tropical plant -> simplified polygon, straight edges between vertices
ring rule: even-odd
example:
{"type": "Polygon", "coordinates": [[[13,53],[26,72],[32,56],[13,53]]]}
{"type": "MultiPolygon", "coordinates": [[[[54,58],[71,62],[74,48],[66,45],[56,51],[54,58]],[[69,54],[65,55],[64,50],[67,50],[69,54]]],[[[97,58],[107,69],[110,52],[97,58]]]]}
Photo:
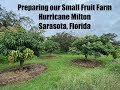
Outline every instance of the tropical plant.
{"type": "Polygon", "coordinates": [[[33,50],[30,50],[29,48],[25,48],[27,49],[23,50],[23,52],[21,52],[17,50],[15,51],[16,50],[11,50],[8,55],[8,58],[9,64],[13,64],[16,60],[19,60],[21,68],[22,68],[25,60],[32,58],[34,54],[33,50]]]}
{"type": "Polygon", "coordinates": [[[20,51],[11,50],[8,55],[8,58],[9,64],[13,64],[16,60],[18,56],[19,52],[20,51]]]}
{"type": "Polygon", "coordinates": [[[34,51],[28,48],[27,47],[24,51],[23,49],[24,59],[25,60],[29,58],[32,58],[34,54],[34,51]]]}

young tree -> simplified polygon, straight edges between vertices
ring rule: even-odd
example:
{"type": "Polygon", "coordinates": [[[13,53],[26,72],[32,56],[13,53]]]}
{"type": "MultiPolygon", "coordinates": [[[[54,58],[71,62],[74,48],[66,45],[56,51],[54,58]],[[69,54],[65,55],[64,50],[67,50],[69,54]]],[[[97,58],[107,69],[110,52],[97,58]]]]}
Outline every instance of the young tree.
{"type": "Polygon", "coordinates": [[[78,49],[83,55],[85,55],[86,60],[88,57],[88,55],[92,55],[92,53],[98,51],[96,50],[97,48],[96,47],[98,46],[95,46],[99,44],[95,44],[95,42],[100,44],[99,45],[102,43],[98,42],[97,42],[99,38],[95,35],[91,36],[93,35],[87,35],[87,36],[80,38],[75,41],[74,41],[72,45],[78,49]]]}
{"type": "Polygon", "coordinates": [[[90,55],[94,55],[95,58],[99,56],[101,56],[101,54],[104,55],[109,55],[114,53],[115,51],[115,46],[112,41],[114,40],[115,35],[110,34],[110,37],[109,34],[105,35],[104,33],[103,35],[99,37],[95,35],[88,35],[84,37],[77,39],[73,44],[73,46],[77,47],[78,51],[79,49],[83,55],[85,55],[86,60],[89,54],[90,55]]]}
{"type": "Polygon", "coordinates": [[[8,55],[8,60],[10,64],[14,63],[18,58],[18,61],[19,59],[21,70],[25,61],[26,60],[33,57],[34,53],[33,50],[32,50],[28,48],[25,48],[27,49],[23,50],[23,52],[21,52],[18,50],[14,51],[16,50],[11,50],[8,55]]]}

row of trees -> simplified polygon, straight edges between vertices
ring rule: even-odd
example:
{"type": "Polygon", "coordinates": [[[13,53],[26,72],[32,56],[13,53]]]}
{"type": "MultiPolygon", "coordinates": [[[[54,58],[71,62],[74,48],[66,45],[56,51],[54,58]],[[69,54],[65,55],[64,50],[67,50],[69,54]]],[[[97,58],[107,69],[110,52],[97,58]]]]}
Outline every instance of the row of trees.
{"type": "Polygon", "coordinates": [[[87,35],[83,37],[77,37],[69,33],[61,32],[63,33],[57,33],[57,34],[50,37],[45,37],[43,34],[44,30],[39,30],[39,28],[35,26],[32,26],[33,20],[28,17],[23,16],[23,17],[20,16],[11,11],[9,12],[4,9],[0,7],[0,49],[0,54],[3,55],[8,56],[9,63],[10,62],[20,61],[20,65],[22,66],[24,62],[27,58],[31,57],[34,55],[38,56],[42,53],[50,53],[48,54],[55,53],[66,53],[70,52],[74,53],[81,54],[85,55],[86,60],[89,54],[90,55],[94,55],[95,57],[96,58],[102,55],[110,55],[110,53],[113,57],[115,59],[120,56],[119,51],[120,42],[116,41],[116,38],[117,36],[118,35],[109,33],[110,34],[104,34],[100,36],[92,35],[87,35]]]}
{"type": "Polygon", "coordinates": [[[77,54],[81,54],[85,55],[86,60],[88,57],[88,55],[92,55],[96,58],[101,56],[102,55],[107,55],[105,56],[112,55],[114,59],[115,59],[119,57],[120,57],[120,42],[118,41],[116,41],[117,35],[113,33],[103,34],[101,36],[93,35],[87,35],[83,37],[76,37],[71,34],[63,32],[61,33],[57,33],[57,34],[50,37],[48,39],[58,43],[59,44],[60,52],[68,53],[77,54]]]}
{"type": "MultiPolygon", "coordinates": [[[[77,54],[81,54],[85,55],[86,60],[88,57],[88,55],[92,55],[96,58],[101,56],[102,55],[112,55],[114,59],[120,57],[120,43],[114,39],[118,36],[115,34],[110,34],[112,33],[106,34],[104,34],[100,36],[94,35],[87,35],[83,37],[76,37],[68,33],[63,32],[61,33],[57,33],[57,34],[50,37],[45,38],[41,33],[34,31],[29,31],[19,32],[19,28],[17,33],[17,28],[16,31],[4,31],[0,36],[0,54],[5,55],[9,57],[11,56],[10,52],[15,53],[13,54],[20,56],[19,55],[19,53],[22,53],[27,49],[32,50],[34,53],[34,55],[38,56],[43,53],[50,53],[48,54],[55,53],[68,53],[77,54]],[[20,52],[17,54],[15,54],[16,52],[20,52]]],[[[16,61],[15,57],[14,60],[12,57],[12,60],[16,61]]],[[[24,61],[22,59],[20,60],[18,60],[23,62],[24,61]]],[[[22,55],[22,58],[26,56],[24,56],[22,55]]],[[[10,59],[9,61],[11,61],[10,59]]]]}

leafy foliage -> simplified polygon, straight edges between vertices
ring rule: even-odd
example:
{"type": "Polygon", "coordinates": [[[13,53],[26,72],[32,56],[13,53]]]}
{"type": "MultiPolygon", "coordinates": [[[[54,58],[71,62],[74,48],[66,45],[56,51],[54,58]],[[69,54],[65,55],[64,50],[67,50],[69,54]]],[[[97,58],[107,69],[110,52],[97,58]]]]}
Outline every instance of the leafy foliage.
{"type": "Polygon", "coordinates": [[[74,41],[76,38],[76,37],[68,33],[63,32],[61,33],[57,33],[57,34],[52,36],[51,38],[50,36],[50,40],[51,40],[60,44],[60,50],[64,52],[68,52],[69,48],[70,46],[71,48],[71,45],[74,41]]]}
{"type": "Polygon", "coordinates": [[[116,49],[113,53],[111,53],[114,59],[120,58],[120,49],[116,49]]]}
{"type": "Polygon", "coordinates": [[[114,39],[118,36],[114,33],[107,33],[109,34],[104,34],[100,36],[100,41],[104,42],[102,43],[111,42],[113,44],[115,44],[113,43],[117,41],[114,39]]]}
{"type": "Polygon", "coordinates": [[[27,48],[29,48],[34,51],[34,54],[38,56],[40,55],[40,50],[42,49],[42,45],[40,40],[36,38],[33,38],[35,37],[31,35],[26,32],[18,32],[20,33],[16,32],[5,32],[5,33],[4,37],[0,40],[0,47],[2,48],[0,48],[2,52],[0,52],[2,54],[7,55],[10,50],[19,50],[20,52],[26,49],[27,48]]]}
{"type": "Polygon", "coordinates": [[[27,49],[23,50],[23,52],[21,52],[17,50],[15,51],[16,50],[11,50],[8,55],[8,59],[9,63],[10,64],[14,63],[17,59],[19,60],[21,68],[23,65],[25,60],[29,59],[27,58],[32,58],[34,54],[33,50],[28,49],[30,48],[25,48],[27,49]]]}
{"type": "Polygon", "coordinates": [[[103,35],[99,37],[95,35],[87,35],[87,36],[77,39],[73,44],[74,47],[78,47],[76,48],[81,51],[84,56],[85,54],[85,58],[87,58],[89,54],[90,55],[94,55],[95,58],[98,57],[102,56],[101,55],[101,54],[106,55],[108,55],[114,52],[115,50],[115,45],[112,45],[114,44],[110,41],[114,40],[108,36],[110,35],[104,35],[106,36],[103,35]]]}
{"type": "Polygon", "coordinates": [[[19,52],[20,51],[11,50],[8,55],[8,58],[9,64],[13,64],[16,60],[18,56],[19,52]]]}
{"type": "Polygon", "coordinates": [[[48,53],[50,54],[56,52],[57,51],[58,53],[59,49],[59,43],[49,40],[46,40],[44,43],[44,50],[48,53]]]}
{"type": "Polygon", "coordinates": [[[80,50],[82,54],[85,55],[85,58],[87,58],[88,57],[88,55],[91,55],[92,54],[92,52],[95,52],[96,49],[99,49],[100,47],[99,48],[95,48],[98,47],[99,44],[101,46],[101,42],[97,42],[98,41],[98,37],[96,35],[93,35],[93,36],[91,35],[80,38],[75,41],[75,42],[73,42],[73,46],[76,47],[77,49],[80,50]],[[96,42],[96,43],[95,43],[96,42]],[[98,44],[97,44],[98,43],[98,44]]]}
{"type": "Polygon", "coordinates": [[[0,55],[0,63],[6,63],[7,61],[7,56],[0,55]]]}
{"type": "Polygon", "coordinates": [[[25,48],[27,49],[23,50],[24,57],[24,61],[25,60],[29,58],[32,58],[34,54],[34,51],[29,49],[30,48],[25,48]]]}
{"type": "Polygon", "coordinates": [[[69,47],[69,52],[67,53],[72,54],[80,54],[80,51],[75,47],[69,47]]]}

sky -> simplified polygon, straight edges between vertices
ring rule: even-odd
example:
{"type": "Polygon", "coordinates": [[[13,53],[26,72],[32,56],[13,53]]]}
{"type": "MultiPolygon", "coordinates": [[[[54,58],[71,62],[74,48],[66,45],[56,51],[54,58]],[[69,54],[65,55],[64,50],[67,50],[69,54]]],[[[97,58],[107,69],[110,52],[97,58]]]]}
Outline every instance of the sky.
{"type": "MultiPolygon", "coordinates": [[[[52,35],[58,32],[64,32],[62,31],[68,32],[72,31],[75,35],[79,36],[83,36],[87,34],[93,34],[100,35],[104,33],[116,33],[118,36],[117,40],[118,38],[120,41],[120,7],[119,3],[120,5],[120,0],[0,0],[0,5],[1,3],[2,7],[3,7],[7,8],[5,9],[9,11],[11,10],[18,14],[20,14],[22,16],[28,16],[34,20],[35,24],[38,24],[40,22],[38,17],[39,13],[46,13],[46,12],[36,11],[18,11],[17,6],[19,5],[17,4],[30,5],[35,5],[33,4],[38,5],[38,4],[45,5],[43,4],[48,5],[54,5],[71,4],[71,5],[78,4],[97,4],[108,5],[108,4],[112,5],[113,9],[112,11],[103,12],[99,11],[83,11],[85,12],[78,11],[74,11],[75,14],[76,13],[81,13],[85,14],[88,13],[92,15],[92,19],[91,21],[87,21],[87,23],[91,22],[92,28],[89,30],[46,30],[45,35],[48,36],[52,35]]],[[[48,21],[41,21],[44,23],[58,23],[61,21],[52,21],[46,20],[48,21]]],[[[62,21],[64,23],[68,23],[72,22],[79,23],[82,21],[69,21],[71,20],[67,21],[66,20],[62,21]]],[[[51,11],[53,12],[47,12],[48,13],[46,14],[56,13],[54,14],[63,13],[63,14],[66,12],[51,11]]],[[[66,14],[73,13],[73,12],[71,12],[67,11],[66,14]]]]}

